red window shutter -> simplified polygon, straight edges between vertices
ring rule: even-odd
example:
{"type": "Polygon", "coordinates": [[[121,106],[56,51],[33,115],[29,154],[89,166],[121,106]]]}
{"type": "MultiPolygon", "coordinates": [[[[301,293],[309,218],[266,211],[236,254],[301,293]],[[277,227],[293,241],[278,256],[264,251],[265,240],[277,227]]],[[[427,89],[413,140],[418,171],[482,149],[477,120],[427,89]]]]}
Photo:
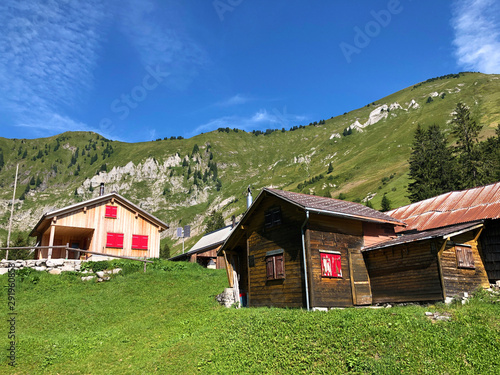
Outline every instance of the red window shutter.
{"type": "Polygon", "coordinates": [[[143,250],[147,250],[148,248],[148,236],[142,236],[142,248],[143,250]]]}
{"type": "Polygon", "coordinates": [[[120,233],[107,233],[107,236],[106,247],[117,248],[123,248],[123,243],[124,235],[120,233]]]}
{"type": "Polygon", "coordinates": [[[107,233],[107,236],[106,247],[115,247],[115,238],[114,233],[107,233]]]}
{"type": "Polygon", "coordinates": [[[148,236],[146,235],[133,235],[132,238],[132,249],[139,250],[148,250],[148,236]]]}
{"type": "Polygon", "coordinates": [[[108,218],[117,218],[117,206],[114,206],[106,205],[105,212],[105,217],[108,218]]]}
{"type": "Polygon", "coordinates": [[[277,279],[281,279],[285,278],[284,260],[283,255],[283,254],[279,255],[274,256],[275,266],[275,278],[277,279]]]}
{"type": "Polygon", "coordinates": [[[333,271],[332,274],[333,277],[342,277],[341,262],[341,256],[338,254],[331,254],[332,256],[332,262],[334,266],[332,270],[333,271]]]}
{"type": "Polygon", "coordinates": [[[132,249],[139,249],[139,236],[137,235],[132,235],[132,249]]]}
{"type": "Polygon", "coordinates": [[[321,262],[322,276],[326,276],[331,277],[332,275],[332,264],[330,254],[322,253],[320,253],[321,258],[321,262]]]}
{"type": "Polygon", "coordinates": [[[266,258],[266,266],[267,280],[271,280],[274,279],[274,263],[272,255],[271,257],[266,258]]]}

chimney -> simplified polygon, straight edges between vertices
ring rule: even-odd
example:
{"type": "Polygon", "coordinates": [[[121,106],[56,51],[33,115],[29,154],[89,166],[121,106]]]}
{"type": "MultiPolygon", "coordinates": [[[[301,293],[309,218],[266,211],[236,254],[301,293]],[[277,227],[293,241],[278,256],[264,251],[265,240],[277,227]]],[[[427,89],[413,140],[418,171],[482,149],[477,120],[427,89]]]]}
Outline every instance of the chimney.
{"type": "Polygon", "coordinates": [[[100,185],[99,196],[103,196],[104,194],[104,182],[101,182],[100,185]]]}
{"type": "Polygon", "coordinates": [[[251,190],[250,186],[248,186],[247,191],[247,209],[249,209],[253,202],[253,199],[251,190]]]}

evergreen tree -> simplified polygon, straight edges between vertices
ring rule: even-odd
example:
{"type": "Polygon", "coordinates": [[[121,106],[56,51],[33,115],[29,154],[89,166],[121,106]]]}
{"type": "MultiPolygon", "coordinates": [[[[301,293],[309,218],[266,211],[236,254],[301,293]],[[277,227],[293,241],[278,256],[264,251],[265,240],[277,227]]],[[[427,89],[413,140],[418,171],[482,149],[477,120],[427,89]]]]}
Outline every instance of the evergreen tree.
{"type": "Polygon", "coordinates": [[[3,151],[4,150],[0,149],[0,171],[1,171],[4,165],[4,158],[3,151]]]}
{"type": "Polygon", "coordinates": [[[329,174],[333,172],[333,166],[331,162],[329,164],[327,173],[329,174]]]}
{"type": "Polygon", "coordinates": [[[500,123],[496,130],[496,136],[488,138],[488,139],[480,144],[481,148],[481,153],[483,156],[483,162],[484,170],[486,175],[486,179],[485,183],[492,183],[500,181],[500,123]]]}
{"type": "Polygon", "coordinates": [[[223,217],[221,213],[217,211],[213,210],[210,214],[207,220],[207,223],[205,229],[205,234],[208,233],[224,228],[225,225],[223,217]]]}
{"type": "Polygon", "coordinates": [[[456,174],[456,162],[451,151],[447,146],[447,141],[445,136],[438,125],[431,125],[425,132],[419,124],[415,133],[412,148],[412,152],[409,161],[410,168],[409,177],[413,181],[409,183],[408,188],[409,198],[411,202],[417,202],[443,193],[458,188],[458,182],[456,174]]]}
{"type": "Polygon", "coordinates": [[[381,210],[382,212],[386,212],[390,210],[391,210],[391,202],[387,196],[388,195],[384,194],[381,203],[381,210]]]}
{"type": "Polygon", "coordinates": [[[170,257],[170,248],[168,244],[168,243],[165,242],[165,244],[160,250],[159,258],[162,259],[169,259],[170,257]]]}
{"type": "Polygon", "coordinates": [[[480,147],[478,147],[478,135],[483,126],[478,124],[472,118],[468,107],[462,103],[458,103],[455,111],[455,115],[452,120],[453,128],[452,133],[457,139],[457,144],[455,151],[458,156],[458,160],[461,167],[461,173],[460,173],[462,188],[472,188],[484,184],[487,179],[484,169],[480,147]]]}

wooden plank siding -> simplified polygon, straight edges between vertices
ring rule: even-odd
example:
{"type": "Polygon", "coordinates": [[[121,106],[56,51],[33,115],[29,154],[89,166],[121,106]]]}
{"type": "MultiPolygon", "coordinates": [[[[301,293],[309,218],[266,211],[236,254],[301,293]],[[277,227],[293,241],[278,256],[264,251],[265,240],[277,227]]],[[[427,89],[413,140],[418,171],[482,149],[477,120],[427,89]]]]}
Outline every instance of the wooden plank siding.
{"type": "Polygon", "coordinates": [[[396,238],[395,230],[393,225],[365,222],[364,221],[363,225],[364,247],[370,247],[389,240],[395,238],[396,238]]]}
{"type": "MultiPolygon", "coordinates": [[[[91,205],[77,211],[67,213],[52,219],[50,226],[44,233],[41,239],[41,246],[49,246],[49,239],[50,227],[55,227],[55,237],[64,244],[69,243],[70,247],[73,240],[80,241],[80,246],[83,246],[87,250],[109,254],[136,257],[159,257],[159,245],[160,237],[159,228],[143,218],[140,214],[138,215],[134,212],[119,204],[115,201],[114,206],[117,206],[117,218],[105,218],[105,207],[112,204],[108,202],[91,205]],[[110,248],[106,247],[107,233],[124,233],[123,248],[110,248]],[[136,250],[132,249],[132,235],[143,235],[148,236],[148,250],[136,250]],[[93,233],[88,231],[93,229],[93,233]]],[[[46,251],[41,254],[43,258],[47,256],[46,251]]]]}
{"type": "Polygon", "coordinates": [[[362,230],[362,222],[351,220],[318,215],[312,215],[308,225],[307,236],[307,240],[308,255],[307,259],[310,279],[309,287],[310,293],[311,307],[342,307],[353,306],[353,299],[351,283],[351,272],[349,262],[349,249],[360,249],[363,243],[362,230]],[[322,277],[320,250],[340,252],[341,259],[342,277],[322,277]]]}
{"type": "Polygon", "coordinates": [[[479,253],[477,243],[474,239],[475,233],[471,231],[452,238],[453,242],[448,241],[440,257],[446,297],[463,296],[464,291],[469,293],[479,288],[488,288],[489,284],[487,274],[479,253]],[[458,266],[455,244],[465,244],[470,246],[474,260],[474,269],[460,268],[458,266]]]}
{"type": "Polygon", "coordinates": [[[386,303],[442,300],[443,296],[438,265],[436,245],[431,245],[431,241],[421,241],[416,243],[391,247],[363,253],[370,279],[373,303],[386,303]]]}
{"type": "Polygon", "coordinates": [[[303,270],[301,258],[302,245],[301,240],[300,228],[305,216],[292,205],[272,197],[263,202],[258,212],[256,212],[248,226],[247,249],[247,255],[253,257],[254,265],[249,267],[246,256],[241,257],[246,263],[242,268],[248,267],[248,284],[249,306],[299,307],[305,306],[303,282],[303,270]],[[267,280],[266,273],[266,252],[283,248],[285,275],[285,279],[267,280]],[[269,208],[280,207],[282,223],[269,228],[264,227],[265,213],[269,208]]]}
{"type": "Polygon", "coordinates": [[[485,268],[489,279],[492,283],[500,279],[500,220],[488,220],[485,224],[485,228],[481,236],[480,249],[479,249],[482,256],[485,268]]]}

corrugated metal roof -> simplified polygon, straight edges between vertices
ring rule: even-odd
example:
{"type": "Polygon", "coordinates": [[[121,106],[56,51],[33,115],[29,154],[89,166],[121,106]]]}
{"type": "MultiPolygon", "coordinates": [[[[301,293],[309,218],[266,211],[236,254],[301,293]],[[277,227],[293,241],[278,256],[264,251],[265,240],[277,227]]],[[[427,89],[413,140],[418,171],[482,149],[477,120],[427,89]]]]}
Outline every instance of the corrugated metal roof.
{"type": "Polygon", "coordinates": [[[362,249],[363,252],[366,252],[399,245],[435,238],[445,238],[451,235],[455,235],[481,227],[483,224],[480,222],[472,222],[474,223],[459,224],[444,228],[429,230],[422,232],[414,233],[403,235],[385,242],[374,245],[374,246],[362,249]]]}
{"type": "Polygon", "coordinates": [[[403,229],[396,229],[400,231],[414,230],[415,229],[420,231],[457,224],[470,222],[485,219],[500,219],[500,182],[494,184],[461,191],[457,191],[448,193],[390,211],[387,214],[406,223],[407,227],[403,229]]]}
{"type": "Polygon", "coordinates": [[[231,225],[213,232],[209,233],[205,235],[187,252],[183,254],[180,254],[169,259],[172,260],[179,258],[185,257],[196,253],[201,252],[210,248],[214,248],[218,246],[223,244],[224,242],[229,236],[233,228],[231,225]]]}
{"type": "Polygon", "coordinates": [[[313,212],[330,214],[340,216],[355,218],[355,219],[389,223],[399,225],[405,225],[404,222],[358,203],[323,197],[291,192],[268,188],[263,189],[294,204],[299,206],[305,210],[313,211],[313,212]]]}

